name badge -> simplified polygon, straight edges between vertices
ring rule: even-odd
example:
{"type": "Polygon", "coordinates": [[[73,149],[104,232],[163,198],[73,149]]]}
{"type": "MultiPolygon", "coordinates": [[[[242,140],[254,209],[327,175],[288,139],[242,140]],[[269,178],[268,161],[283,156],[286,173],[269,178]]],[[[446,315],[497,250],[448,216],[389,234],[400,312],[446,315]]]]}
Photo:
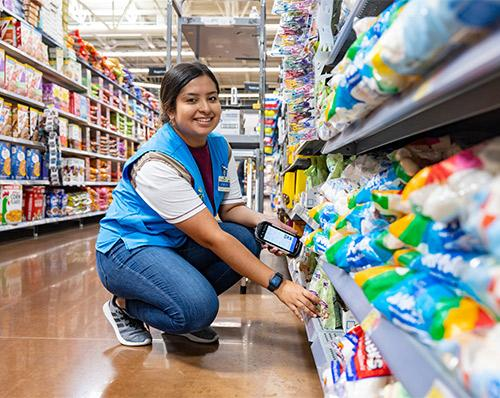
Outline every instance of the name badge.
{"type": "Polygon", "coordinates": [[[230,192],[230,178],[227,176],[219,176],[218,181],[218,190],[221,192],[230,192]]]}

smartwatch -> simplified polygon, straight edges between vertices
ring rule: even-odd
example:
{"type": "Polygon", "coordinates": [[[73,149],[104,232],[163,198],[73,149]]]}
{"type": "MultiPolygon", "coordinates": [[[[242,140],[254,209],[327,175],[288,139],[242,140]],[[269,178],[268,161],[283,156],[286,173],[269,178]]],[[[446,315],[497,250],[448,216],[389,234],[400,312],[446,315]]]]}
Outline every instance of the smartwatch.
{"type": "Polygon", "coordinates": [[[276,272],[270,280],[267,289],[272,292],[279,288],[283,281],[283,276],[281,273],[277,272],[276,272]]]}

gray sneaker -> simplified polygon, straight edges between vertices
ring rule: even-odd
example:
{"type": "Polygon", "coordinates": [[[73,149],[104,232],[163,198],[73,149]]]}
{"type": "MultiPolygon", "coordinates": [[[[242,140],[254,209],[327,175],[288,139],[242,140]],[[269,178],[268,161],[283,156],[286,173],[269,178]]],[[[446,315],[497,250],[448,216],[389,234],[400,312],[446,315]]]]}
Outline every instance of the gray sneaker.
{"type": "Polygon", "coordinates": [[[149,331],[145,328],[144,323],[131,317],[122,309],[116,304],[116,297],[114,297],[103,305],[103,312],[114,330],[117,338],[122,345],[129,346],[142,346],[151,344],[152,340],[152,337],[149,331]]]}
{"type": "Polygon", "coordinates": [[[219,337],[213,328],[208,327],[199,331],[183,334],[180,335],[184,337],[193,342],[204,344],[209,344],[214,343],[218,341],[219,337]]]}

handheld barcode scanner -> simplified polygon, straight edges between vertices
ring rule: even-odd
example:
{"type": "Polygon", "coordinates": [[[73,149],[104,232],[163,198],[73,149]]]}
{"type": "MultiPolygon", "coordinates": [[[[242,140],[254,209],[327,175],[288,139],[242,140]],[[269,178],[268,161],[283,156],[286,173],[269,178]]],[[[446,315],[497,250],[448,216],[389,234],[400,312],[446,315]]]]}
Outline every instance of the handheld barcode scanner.
{"type": "Polygon", "coordinates": [[[278,248],[289,256],[293,258],[298,256],[302,247],[302,243],[299,239],[299,237],[291,233],[276,227],[269,222],[265,221],[258,224],[255,230],[255,234],[256,238],[259,242],[271,245],[278,248]]]}

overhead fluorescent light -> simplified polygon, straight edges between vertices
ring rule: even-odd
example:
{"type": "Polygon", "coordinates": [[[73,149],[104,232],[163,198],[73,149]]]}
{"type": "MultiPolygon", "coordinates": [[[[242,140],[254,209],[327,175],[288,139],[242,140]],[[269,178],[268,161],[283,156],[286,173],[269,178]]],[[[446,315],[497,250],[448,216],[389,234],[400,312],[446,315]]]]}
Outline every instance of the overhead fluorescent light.
{"type": "MultiPolygon", "coordinates": [[[[210,67],[210,70],[215,73],[259,73],[260,71],[259,67],[210,67]]],[[[149,68],[129,68],[128,70],[132,73],[139,74],[149,74],[149,68]]],[[[266,73],[279,73],[280,67],[266,67],[266,73]]]]}
{"type": "MultiPolygon", "coordinates": [[[[107,57],[114,58],[139,58],[160,57],[166,57],[166,51],[103,51],[102,54],[107,57]]],[[[194,52],[190,51],[182,51],[181,54],[182,57],[194,57],[194,52]]],[[[172,57],[177,57],[177,51],[173,49],[172,53],[172,57]]]]}

